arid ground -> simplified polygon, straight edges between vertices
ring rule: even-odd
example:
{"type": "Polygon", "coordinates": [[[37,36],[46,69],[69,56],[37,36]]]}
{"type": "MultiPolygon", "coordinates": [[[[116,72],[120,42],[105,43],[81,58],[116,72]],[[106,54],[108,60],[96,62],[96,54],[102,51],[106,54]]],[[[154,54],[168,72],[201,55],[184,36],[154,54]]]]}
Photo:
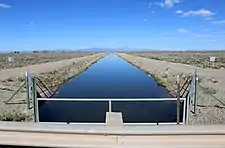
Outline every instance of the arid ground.
{"type": "MultiPolygon", "coordinates": [[[[0,116],[0,120],[6,120],[10,121],[11,120],[18,121],[31,120],[32,114],[32,110],[26,110],[26,88],[24,87],[15,97],[9,104],[5,104],[4,101],[8,100],[12,95],[22,84],[25,80],[25,73],[27,69],[27,63],[23,61],[28,61],[29,67],[30,72],[31,71],[32,75],[37,76],[53,91],[57,89],[59,85],[63,83],[69,79],[75,76],[106,55],[103,53],[53,53],[22,53],[20,58],[20,54],[14,54],[14,57],[17,57],[17,60],[13,60],[20,63],[14,63],[10,69],[0,69],[0,109],[1,107],[0,116]]],[[[8,67],[5,60],[2,60],[1,65],[6,65],[1,67],[3,68],[8,67]]],[[[2,59],[5,59],[6,55],[1,55],[2,59]]]]}
{"type": "Polygon", "coordinates": [[[158,60],[166,61],[175,63],[179,63],[191,65],[197,64],[199,66],[197,67],[207,68],[220,69],[224,69],[225,67],[225,51],[168,51],[153,51],[151,52],[130,52],[130,54],[139,56],[153,59],[158,60]],[[210,62],[210,57],[216,57],[215,62],[210,62]]]}
{"type": "Polygon", "coordinates": [[[66,59],[70,59],[78,57],[82,57],[88,55],[94,54],[94,52],[22,52],[20,53],[10,53],[0,54],[0,69],[6,69],[18,67],[22,67],[28,65],[40,64],[42,63],[53,62],[62,60],[66,59]],[[8,58],[10,58],[14,61],[12,62],[8,61],[8,58]]]}
{"type": "MultiPolygon", "coordinates": [[[[220,62],[220,66],[216,69],[212,68],[202,68],[201,64],[199,65],[198,70],[198,76],[199,82],[198,80],[197,97],[197,111],[196,115],[190,114],[189,124],[218,124],[225,123],[225,70],[222,65],[224,64],[224,58],[225,52],[221,53],[215,53],[219,56],[221,56],[220,62]]],[[[181,78],[185,78],[194,72],[193,62],[191,63],[186,61],[195,61],[195,57],[197,56],[201,57],[201,55],[206,57],[210,56],[214,54],[201,52],[200,54],[197,52],[191,52],[192,56],[187,53],[180,53],[174,52],[176,53],[171,52],[167,53],[163,52],[158,53],[150,52],[140,52],[136,53],[133,52],[129,53],[118,53],[118,55],[134,65],[154,76],[155,76],[166,86],[168,90],[175,88],[177,75],[181,75],[181,78]],[[173,61],[173,59],[178,57],[183,60],[173,61]],[[161,58],[155,59],[156,56],[161,58]],[[190,64],[182,64],[184,63],[188,63],[190,64]],[[190,58],[185,58],[188,56],[190,58]]]]}

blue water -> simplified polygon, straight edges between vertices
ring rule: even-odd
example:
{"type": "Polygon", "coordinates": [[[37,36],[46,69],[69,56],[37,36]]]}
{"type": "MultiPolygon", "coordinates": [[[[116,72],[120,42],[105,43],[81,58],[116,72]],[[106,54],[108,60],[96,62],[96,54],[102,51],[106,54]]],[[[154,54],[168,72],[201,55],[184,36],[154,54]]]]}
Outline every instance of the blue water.
{"type": "Polygon", "coordinates": [[[150,76],[149,76],[144,72],[135,67],[116,55],[114,54],[110,54],[103,58],[93,65],[87,70],[75,78],[67,82],[60,87],[57,94],[52,97],[61,98],[156,98],[167,97],[169,96],[166,89],[162,87],[157,85],[156,81],[150,76]]]}
{"type": "MultiPolygon", "coordinates": [[[[159,86],[153,78],[121,58],[114,54],[110,54],[103,58],[79,75],[60,86],[57,93],[52,98],[160,98],[170,97],[164,87],[159,86]]],[[[105,122],[106,113],[109,109],[108,101],[93,102],[95,101],[81,101],[77,102],[67,101],[39,101],[39,120],[42,122],[96,122],[105,122]]],[[[123,121],[126,123],[135,123],[140,122],[144,123],[161,122],[176,122],[176,101],[150,101],[152,102],[142,101],[127,102],[121,101],[112,101],[112,112],[122,112],[123,116],[123,121]]],[[[181,121],[183,116],[182,113],[183,109],[181,108],[181,121]]],[[[181,102],[181,107],[184,106],[181,102]]]]}

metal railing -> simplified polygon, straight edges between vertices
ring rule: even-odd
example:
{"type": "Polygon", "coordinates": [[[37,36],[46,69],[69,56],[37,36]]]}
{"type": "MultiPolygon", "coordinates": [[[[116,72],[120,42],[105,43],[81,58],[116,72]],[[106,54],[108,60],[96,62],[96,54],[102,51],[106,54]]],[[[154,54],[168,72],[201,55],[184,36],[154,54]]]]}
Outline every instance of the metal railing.
{"type": "Polygon", "coordinates": [[[194,114],[196,114],[197,106],[197,95],[196,97],[197,91],[197,66],[194,67],[194,72],[192,76],[192,81],[191,79],[190,85],[188,91],[187,99],[188,103],[187,110],[193,113],[194,114]]]}
{"type": "MultiPolygon", "coordinates": [[[[193,74],[187,79],[191,80],[187,83],[190,83],[186,89],[187,93],[187,98],[182,96],[181,97],[183,98],[134,98],[130,99],[124,98],[103,98],[99,99],[91,98],[45,98],[37,98],[36,85],[36,79],[38,78],[32,77],[32,86],[29,86],[32,88],[31,95],[32,104],[34,107],[34,120],[35,122],[39,122],[39,107],[38,105],[39,101],[62,101],[66,102],[70,101],[74,102],[78,101],[95,102],[99,102],[104,101],[108,102],[108,111],[111,112],[112,110],[112,103],[116,101],[125,102],[130,102],[128,101],[134,102],[149,101],[147,102],[156,101],[176,101],[177,103],[177,121],[176,123],[174,122],[173,124],[187,124],[188,122],[188,114],[189,112],[196,113],[197,103],[196,93],[197,77],[197,67],[195,67],[194,70],[193,74]],[[178,115],[180,115],[180,103],[178,102],[181,102],[184,101],[183,107],[182,122],[180,122],[178,115]]],[[[181,91],[177,91],[177,94],[182,94],[181,91]]],[[[171,124],[173,123],[161,123],[164,124],[171,124]]],[[[180,89],[184,87],[179,87],[180,89]]],[[[157,124],[161,124],[159,123],[154,123],[157,124]]],[[[136,124],[140,124],[142,123],[138,123],[136,124]]],[[[151,124],[153,123],[148,123],[151,124]]]]}
{"type": "MultiPolygon", "coordinates": [[[[99,102],[104,101],[108,102],[108,112],[112,112],[112,103],[116,101],[123,102],[140,102],[145,101],[149,102],[154,101],[158,102],[163,101],[172,101],[177,102],[177,122],[173,124],[185,124],[187,120],[188,122],[188,112],[191,111],[195,113],[197,103],[196,102],[196,86],[197,80],[196,82],[197,74],[197,70],[195,67],[195,70],[193,74],[192,79],[190,86],[188,90],[188,95],[187,99],[185,98],[130,98],[132,99],[126,98],[103,98],[99,99],[91,98],[44,98],[37,98],[37,85],[36,80],[41,80],[37,78],[27,74],[26,81],[12,96],[12,97],[4,103],[8,103],[19,91],[22,87],[26,85],[27,91],[27,101],[28,109],[33,108],[34,110],[34,120],[35,122],[39,122],[39,101],[62,101],[66,102],[70,101],[74,102],[78,101],[93,102],[99,102]],[[181,123],[180,120],[178,116],[180,115],[180,103],[178,102],[184,102],[183,106],[182,121],[181,123]]],[[[47,87],[45,89],[49,91],[47,87]]],[[[161,124],[159,123],[154,123],[157,124],[161,124]]],[[[162,124],[166,124],[168,123],[164,123],[162,124]]],[[[169,123],[167,124],[171,124],[173,123],[169,123]]],[[[180,94],[180,92],[177,93],[180,94]]],[[[141,123],[136,123],[139,124],[141,123]]],[[[151,124],[153,123],[148,123],[151,124]]]]}
{"type": "Polygon", "coordinates": [[[46,83],[45,85],[43,81],[42,83],[42,80],[40,78],[36,77],[35,76],[37,88],[41,91],[37,93],[39,93],[39,95],[42,95],[43,94],[45,98],[50,98],[53,94],[46,85],[46,83]]]}
{"type": "MultiPolygon", "coordinates": [[[[35,105],[34,110],[35,108],[35,121],[38,122],[39,122],[39,104],[38,106],[39,101],[50,101],[67,102],[76,102],[80,101],[85,102],[108,102],[108,112],[112,112],[113,111],[112,108],[114,102],[152,102],[154,101],[155,102],[174,101],[175,104],[177,102],[177,98],[130,98],[102,98],[98,99],[94,98],[36,98],[35,105]]],[[[141,125],[145,124],[149,125],[156,124],[185,124],[186,120],[186,98],[180,98],[180,103],[183,103],[183,107],[182,112],[183,110],[182,117],[183,117],[182,122],[178,121],[174,122],[163,123],[165,122],[159,123],[161,122],[155,123],[126,123],[124,124],[131,125],[141,125]]],[[[84,123],[78,123],[81,124],[86,124],[84,123]]],[[[176,111],[178,111],[180,112],[180,109],[176,111]]],[[[95,123],[92,123],[92,124],[96,124],[95,123]]],[[[96,123],[97,124],[99,124],[100,123],[96,123]]],[[[178,114],[180,115],[180,113],[178,114]]]]}

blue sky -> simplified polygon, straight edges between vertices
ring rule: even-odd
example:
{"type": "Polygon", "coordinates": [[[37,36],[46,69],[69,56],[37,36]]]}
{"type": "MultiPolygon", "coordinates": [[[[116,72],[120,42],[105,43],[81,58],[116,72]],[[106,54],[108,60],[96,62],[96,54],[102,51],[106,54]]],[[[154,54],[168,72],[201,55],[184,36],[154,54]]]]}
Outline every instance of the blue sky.
{"type": "Polygon", "coordinates": [[[41,50],[61,48],[77,49],[94,47],[121,48],[156,49],[172,50],[195,49],[225,49],[225,5],[224,0],[0,0],[0,50],[41,50]]]}

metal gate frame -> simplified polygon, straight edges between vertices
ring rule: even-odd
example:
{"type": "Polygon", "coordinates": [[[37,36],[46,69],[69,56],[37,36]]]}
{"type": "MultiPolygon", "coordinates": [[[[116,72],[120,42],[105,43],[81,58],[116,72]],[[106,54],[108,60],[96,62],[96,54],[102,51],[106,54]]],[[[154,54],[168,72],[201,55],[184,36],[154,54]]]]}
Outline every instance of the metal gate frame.
{"type": "MultiPolygon", "coordinates": [[[[119,98],[113,99],[115,98],[105,98],[101,99],[89,98],[36,98],[34,102],[34,108],[35,118],[35,122],[39,122],[39,112],[38,101],[88,101],[97,101],[95,102],[102,101],[107,101],[109,106],[109,112],[113,111],[112,110],[112,102],[115,101],[151,101],[177,101],[177,98],[135,98],[129,99],[119,98]]],[[[160,122],[158,123],[124,123],[124,125],[154,125],[161,124],[159,125],[168,124],[177,124],[177,122],[160,123],[160,122]]],[[[180,98],[180,102],[183,102],[183,118],[182,122],[179,122],[179,124],[185,124],[186,122],[186,98],[180,98]]],[[[69,123],[72,124],[106,124],[104,123],[69,123]]],[[[43,123],[47,123],[45,122],[40,122],[43,123]]]]}
{"type": "Polygon", "coordinates": [[[194,69],[194,73],[193,73],[191,82],[189,88],[189,90],[187,98],[188,103],[187,104],[188,108],[187,109],[194,114],[196,114],[197,104],[197,66],[195,66],[194,69]]]}

